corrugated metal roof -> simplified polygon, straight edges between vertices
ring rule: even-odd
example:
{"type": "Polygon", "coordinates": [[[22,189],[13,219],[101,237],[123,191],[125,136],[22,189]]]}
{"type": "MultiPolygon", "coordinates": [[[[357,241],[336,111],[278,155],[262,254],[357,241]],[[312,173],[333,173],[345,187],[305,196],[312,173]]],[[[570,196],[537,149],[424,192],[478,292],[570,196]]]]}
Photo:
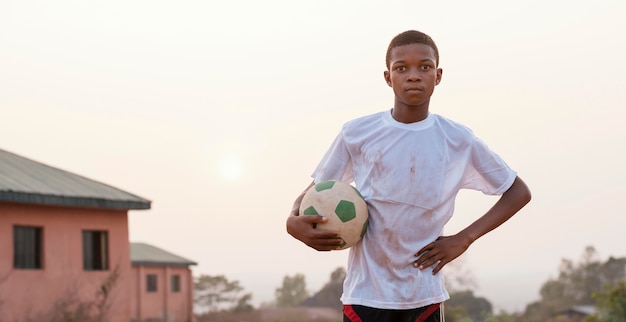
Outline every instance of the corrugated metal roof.
{"type": "Polygon", "coordinates": [[[150,209],[151,201],[102,183],[56,168],[26,158],[0,149],[0,201],[78,207],[89,207],[113,209],[150,209]]]}
{"type": "Polygon", "coordinates": [[[134,242],[130,244],[131,261],[133,265],[147,265],[170,266],[184,266],[197,265],[197,263],[179,256],[166,251],[157,247],[144,243],[134,242]]]}
{"type": "Polygon", "coordinates": [[[571,307],[571,310],[575,312],[584,314],[589,315],[595,314],[596,313],[596,309],[595,306],[591,305],[576,305],[571,307]]]}

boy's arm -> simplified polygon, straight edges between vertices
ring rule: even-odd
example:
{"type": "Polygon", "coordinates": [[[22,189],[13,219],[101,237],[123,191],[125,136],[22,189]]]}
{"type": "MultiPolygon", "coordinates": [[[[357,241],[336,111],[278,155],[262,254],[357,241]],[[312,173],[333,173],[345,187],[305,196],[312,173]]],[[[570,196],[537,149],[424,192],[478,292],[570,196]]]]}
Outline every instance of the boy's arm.
{"type": "Polygon", "coordinates": [[[509,219],[530,201],[531,197],[530,190],[520,177],[516,177],[514,183],[484,215],[457,234],[450,236],[443,236],[424,247],[415,254],[418,258],[412,265],[421,269],[436,265],[432,274],[438,273],[445,265],[459,256],[476,240],[487,233],[501,225],[509,219]]]}
{"type": "Polygon", "coordinates": [[[295,238],[306,244],[306,245],[319,251],[327,251],[339,249],[342,242],[341,238],[338,237],[338,232],[332,231],[325,231],[314,229],[315,224],[325,222],[329,219],[325,217],[317,215],[313,215],[299,216],[299,210],[301,202],[307,190],[314,185],[313,181],[298,197],[295,201],[286,222],[287,232],[295,238]]]}

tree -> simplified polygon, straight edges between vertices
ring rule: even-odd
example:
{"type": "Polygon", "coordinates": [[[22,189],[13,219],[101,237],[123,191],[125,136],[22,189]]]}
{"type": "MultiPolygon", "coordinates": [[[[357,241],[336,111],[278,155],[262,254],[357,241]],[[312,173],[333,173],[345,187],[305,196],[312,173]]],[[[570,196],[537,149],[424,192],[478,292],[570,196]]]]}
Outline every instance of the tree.
{"type": "Polygon", "coordinates": [[[474,320],[469,317],[465,308],[460,306],[452,307],[451,307],[447,305],[445,307],[445,316],[446,322],[475,322],[474,320]]]}
{"type": "Polygon", "coordinates": [[[492,304],[484,298],[476,297],[471,290],[478,288],[475,277],[465,264],[462,257],[457,259],[447,264],[444,271],[445,275],[446,288],[449,292],[451,298],[445,304],[446,321],[453,322],[463,322],[484,321],[487,317],[491,316],[492,308],[492,304]]]}
{"type": "Polygon", "coordinates": [[[499,313],[491,316],[486,320],[484,321],[489,322],[522,322],[526,321],[521,317],[521,314],[517,313],[512,313],[512,314],[505,311],[500,311],[499,313]]]}
{"type": "Polygon", "coordinates": [[[553,320],[556,313],[575,305],[591,305],[594,301],[593,294],[601,292],[605,284],[615,284],[625,279],[626,258],[609,258],[604,264],[600,259],[594,247],[588,246],[584,251],[578,263],[568,259],[562,259],[557,279],[550,279],[543,284],[540,290],[541,300],[528,305],[524,313],[524,318],[528,321],[539,321],[543,322],[553,320]]]}
{"type": "Polygon", "coordinates": [[[345,268],[339,267],[330,274],[330,281],[324,285],[322,289],[311,297],[303,301],[300,305],[311,307],[330,307],[342,311],[343,306],[340,300],[343,290],[343,284],[346,274],[345,268]]]}
{"type": "Polygon", "coordinates": [[[346,276],[346,272],[345,268],[341,267],[339,267],[332,272],[330,276],[330,280],[329,284],[343,284],[343,282],[346,276]]]}
{"type": "Polygon", "coordinates": [[[237,302],[233,308],[232,311],[236,313],[245,312],[249,312],[254,310],[254,307],[250,304],[248,303],[250,302],[252,298],[252,294],[251,293],[247,293],[238,299],[237,302]]]}
{"type": "Polygon", "coordinates": [[[291,307],[299,305],[303,301],[308,297],[308,292],[306,289],[306,285],[305,276],[302,274],[297,274],[292,277],[290,276],[285,276],[283,280],[282,287],[276,289],[275,293],[276,299],[276,305],[279,307],[291,307]]]}
{"type": "Polygon", "coordinates": [[[206,307],[209,312],[216,312],[225,307],[230,310],[241,310],[250,308],[249,302],[253,296],[250,293],[239,296],[243,290],[238,281],[230,281],[223,275],[214,276],[202,275],[195,279],[194,287],[195,293],[195,303],[202,307],[206,307]]]}
{"type": "Polygon", "coordinates": [[[485,321],[488,317],[492,315],[492,304],[487,299],[480,297],[476,297],[470,289],[465,291],[458,291],[450,294],[451,298],[445,303],[446,314],[447,320],[453,321],[485,321]],[[449,314],[451,318],[447,318],[449,314]]]}
{"type": "Polygon", "coordinates": [[[623,321],[626,316],[626,281],[622,281],[615,284],[609,284],[605,285],[603,292],[594,293],[594,297],[596,300],[596,308],[599,312],[595,315],[584,320],[587,322],[618,322],[623,321]]]}

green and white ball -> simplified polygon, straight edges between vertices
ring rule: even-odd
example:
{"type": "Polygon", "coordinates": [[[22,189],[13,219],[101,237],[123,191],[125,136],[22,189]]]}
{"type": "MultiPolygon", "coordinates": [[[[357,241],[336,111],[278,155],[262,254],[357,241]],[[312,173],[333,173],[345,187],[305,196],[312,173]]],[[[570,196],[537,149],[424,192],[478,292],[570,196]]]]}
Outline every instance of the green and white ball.
{"type": "Polygon", "coordinates": [[[368,210],[366,202],[356,188],[349,184],[340,181],[332,180],[328,180],[317,184],[307,190],[302,200],[299,211],[300,215],[321,215],[327,217],[328,221],[324,223],[317,224],[315,228],[322,230],[330,230],[339,231],[339,235],[343,241],[340,249],[346,249],[357,243],[364,235],[366,231],[368,223],[368,210]]]}

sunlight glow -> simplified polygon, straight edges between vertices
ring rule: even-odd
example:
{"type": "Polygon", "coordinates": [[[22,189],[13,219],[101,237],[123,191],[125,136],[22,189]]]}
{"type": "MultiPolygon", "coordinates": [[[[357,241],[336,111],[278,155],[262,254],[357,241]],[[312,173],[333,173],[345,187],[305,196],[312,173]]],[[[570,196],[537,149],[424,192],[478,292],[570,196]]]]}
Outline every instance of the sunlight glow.
{"type": "Polygon", "coordinates": [[[238,156],[230,154],[221,156],[218,162],[218,170],[221,176],[228,180],[235,180],[239,178],[242,174],[244,169],[244,165],[242,159],[238,156]]]}

